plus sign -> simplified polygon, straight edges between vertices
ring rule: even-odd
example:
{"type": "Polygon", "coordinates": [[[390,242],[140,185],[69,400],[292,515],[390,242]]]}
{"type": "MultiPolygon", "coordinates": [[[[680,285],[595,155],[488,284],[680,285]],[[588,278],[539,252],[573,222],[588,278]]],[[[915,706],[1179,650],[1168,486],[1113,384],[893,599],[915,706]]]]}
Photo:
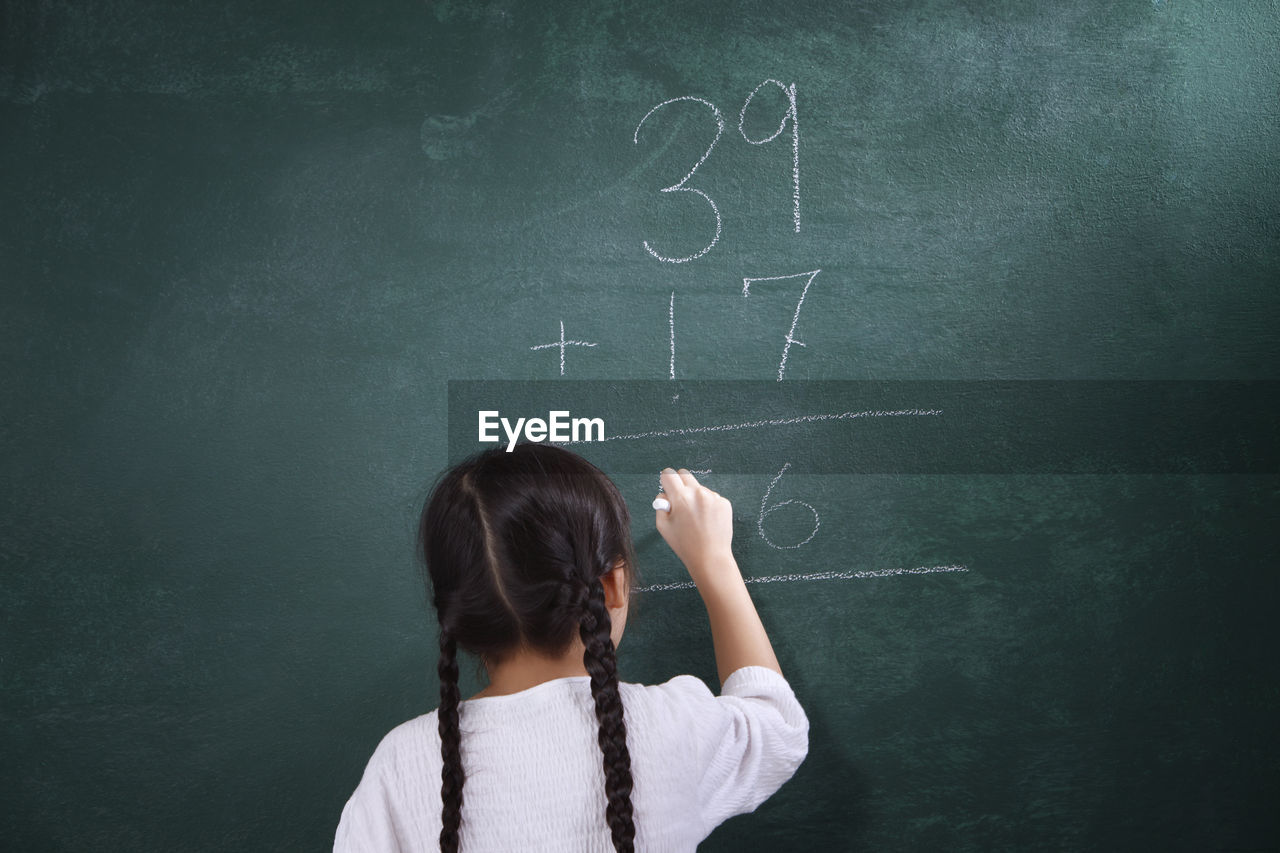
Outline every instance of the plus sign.
{"type": "Polygon", "coordinates": [[[559,341],[546,344],[531,346],[530,350],[536,350],[554,348],[558,348],[560,352],[560,375],[564,376],[565,368],[565,349],[569,346],[579,346],[594,347],[598,343],[592,342],[570,340],[566,340],[565,336],[563,320],[561,319],[559,341]]]}

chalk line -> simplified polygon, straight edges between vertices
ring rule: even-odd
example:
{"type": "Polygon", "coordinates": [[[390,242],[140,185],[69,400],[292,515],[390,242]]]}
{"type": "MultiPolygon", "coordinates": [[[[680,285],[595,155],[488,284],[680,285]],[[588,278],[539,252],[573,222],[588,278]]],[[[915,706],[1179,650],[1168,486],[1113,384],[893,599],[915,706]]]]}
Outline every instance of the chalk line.
{"type": "Polygon", "coordinates": [[[560,337],[558,341],[551,343],[531,346],[530,350],[536,350],[552,348],[559,348],[560,352],[560,375],[563,376],[565,372],[565,350],[567,346],[579,346],[594,347],[598,345],[596,342],[592,342],[572,340],[566,340],[565,337],[563,319],[560,322],[560,337]]]}
{"type": "MultiPolygon", "coordinates": [[[[968,566],[956,565],[942,565],[940,566],[923,566],[911,568],[899,568],[863,571],[830,571],[811,573],[778,575],[759,577],[747,577],[743,580],[748,584],[759,584],[785,582],[868,579],[908,575],[920,575],[938,573],[969,572],[968,566]]],[[[637,592],[651,592],[693,589],[697,587],[692,581],[682,582],[655,584],[639,588],[637,592]]]]}
{"type": "Polygon", "coordinates": [[[674,368],[675,362],[675,342],[674,319],[674,292],[672,290],[669,307],[670,350],[670,367],[669,378],[675,380],[675,372],[674,368]]]}
{"type": "MultiPolygon", "coordinates": [[[[615,441],[678,436],[749,429],[837,420],[847,420],[878,417],[937,416],[944,412],[939,409],[906,409],[889,411],[876,410],[852,411],[843,413],[802,415],[789,418],[769,419],[733,424],[713,425],[607,436],[596,441],[615,441]]],[[[562,444],[586,443],[582,441],[569,441],[562,444]]]]}

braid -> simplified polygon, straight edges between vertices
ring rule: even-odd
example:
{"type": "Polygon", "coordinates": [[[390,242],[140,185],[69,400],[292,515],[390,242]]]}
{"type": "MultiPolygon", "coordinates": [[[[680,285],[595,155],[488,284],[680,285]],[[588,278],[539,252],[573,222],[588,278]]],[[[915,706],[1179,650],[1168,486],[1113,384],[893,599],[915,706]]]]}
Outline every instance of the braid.
{"type": "Polygon", "coordinates": [[[438,667],[441,695],[441,701],[438,711],[438,730],[441,740],[441,749],[443,762],[441,771],[442,827],[439,838],[440,849],[446,853],[456,853],[459,846],[459,831],[463,801],[462,790],[465,781],[460,754],[461,735],[459,725],[459,672],[456,656],[457,652],[456,641],[450,633],[442,629],[440,639],[441,652],[438,667]]]}
{"type": "Polygon", "coordinates": [[[615,650],[611,636],[611,621],[606,607],[603,586],[597,577],[589,584],[580,624],[580,634],[585,645],[584,664],[588,672],[599,726],[598,742],[602,751],[608,802],[606,816],[615,849],[621,853],[631,853],[634,848],[635,829],[631,796],[633,784],[622,704],[618,686],[615,650]]]}

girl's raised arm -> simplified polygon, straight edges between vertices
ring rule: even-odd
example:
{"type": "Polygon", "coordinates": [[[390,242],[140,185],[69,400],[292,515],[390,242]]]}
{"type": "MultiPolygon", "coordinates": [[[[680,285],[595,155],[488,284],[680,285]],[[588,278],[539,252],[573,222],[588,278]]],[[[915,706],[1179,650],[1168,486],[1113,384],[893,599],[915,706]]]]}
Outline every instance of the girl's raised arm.
{"type": "Polygon", "coordinates": [[[747,666],[763,666],[781,674],[781,669],[732,552],[732,506],[726,498],[700,484],[688,470],[675,471],[667,467],[661,474],[663,489],[671,507],[669,511],[656,510],[656,528],[689,572],[703,600],[709,616],[719,677],[722,684],[735,671],[747,666]]]}

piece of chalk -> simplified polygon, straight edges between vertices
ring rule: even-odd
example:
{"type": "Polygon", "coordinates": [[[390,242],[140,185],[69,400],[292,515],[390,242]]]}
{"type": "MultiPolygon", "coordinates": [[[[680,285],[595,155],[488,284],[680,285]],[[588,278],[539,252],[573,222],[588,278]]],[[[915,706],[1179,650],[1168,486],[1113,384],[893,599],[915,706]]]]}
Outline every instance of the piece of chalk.
{"type": "Polygon", "coordinates": [[[657,510],[670,512],[671,506],[668,500],[661,497],[659,497],[654,500],[652,505],[653,509],[657,510]]]}

